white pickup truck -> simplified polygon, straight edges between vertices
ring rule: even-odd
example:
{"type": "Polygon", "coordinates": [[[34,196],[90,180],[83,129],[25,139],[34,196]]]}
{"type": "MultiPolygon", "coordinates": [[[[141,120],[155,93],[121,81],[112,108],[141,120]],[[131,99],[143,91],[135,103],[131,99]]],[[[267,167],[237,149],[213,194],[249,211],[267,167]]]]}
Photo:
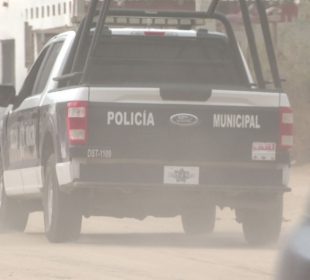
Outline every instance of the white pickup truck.
{"type": "MultiPolygon", "coordinates": [[[[46,236],[52,242],[62,242],[76,239],[80,235],[82,217],[101,216],[144,218],[148,216],[165,217],[181,216],[183,227],[186,233],[201,234],[212,232],[215,223],[216,207],[235,209],[237,220],[242,224],[246,240],[251,243],[262,244],[276,240],[281,229],[283,193],[288,191],[289,151],[292,145],[292,131],[293,115],[287,95],[280,89],[268,90],[259,82],[255,85],[236,40],[229,28],[227,34],[200,29],[188,29],[128,26],[112,28],[104,24],[107,12],[115,17],[126,16],[126,10],[119,13],[103,7],[98,20],[95,8],[98,1],[92,1],[93,7],[77,32],[71,31],[52,38],[44,47],[30,71],[21,90],[16,97],[13,86],[0,85],[0,105],[7,108],[1,126],[1,166],[2,182],[0,189],[0,228],[24,230],[30,212],[43,210],[46,236]],[[95,31],[92,21],[98,22],[95,31]]],[[[190,18],[219,17],[211,13],[166,13],[128,12],[129,17],[143,15],[158,19],[190,18]]]]}

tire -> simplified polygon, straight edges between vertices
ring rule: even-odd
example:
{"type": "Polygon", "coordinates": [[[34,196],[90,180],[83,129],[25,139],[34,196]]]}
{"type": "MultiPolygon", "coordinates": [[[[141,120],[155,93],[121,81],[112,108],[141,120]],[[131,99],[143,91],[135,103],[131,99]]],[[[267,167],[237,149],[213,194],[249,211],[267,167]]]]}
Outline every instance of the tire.
{"type": "Polygon", "coordinates": [[[281,230],[283,214],[283,200],[282,198],[275,201],[273,205],[270,206],[263,209],[250,209],[243,214],[242,224],[243,232],[245,239],[250,245],[259,246],[271,244],[277,241],[279,237],[281,230]]]}
{"type": "Polygon", "coordinates": [[[216,207],[214,204],[210,204],[206,203],[207,204],[197,207],[197,205],[193,205],[192,207],[187,207],[184,211],[181,216],[183,229],[185,233],[190,235],[209,234],[213,232],[215,226],[216,212],[216,207]]]}
{"type": "Polygon", "coordinates": [[[45,182],[43,194],[43,202],[44,218],[45,234],[48,240],[53,243],[57,243],[73,241],[79,238],[81,229],[82,217],[81,212],[76,205],[74,195],[65,193],[60,190],[59,187],[56,175],[55,167],[56,163],[55,157],[52,153],[47,161],[45,168],[44,181],[45,182]]]}
{"type": "MultiPolygon", "coordinates": [[[[6,231],[11,230],[21,232],[25,230],[27,224],[29,213],[23,206],[23,202],[8,197],[5,192],[2,175],[1,174],[0,183],[0,231],[6,231]]],[[[2,169],[1,172],[2,174],[2,169]]]]}

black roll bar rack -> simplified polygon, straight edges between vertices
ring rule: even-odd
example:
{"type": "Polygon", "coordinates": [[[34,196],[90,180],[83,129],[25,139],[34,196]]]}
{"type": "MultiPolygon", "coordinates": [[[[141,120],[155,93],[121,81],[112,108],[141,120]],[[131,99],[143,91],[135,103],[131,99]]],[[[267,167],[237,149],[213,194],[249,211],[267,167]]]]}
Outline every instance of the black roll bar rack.
{"type": "MultiPolygon", "coordinates": [[[[100,0],[92,0],[90,4],[89,10],[87,15],[80,27],[81,30],[72,64],[71,71],[63,76],[57,78],[58,81],[69,80],[79,77],[79,83],[83,84],[87,83],[87,74],[90,62],[90,58],[93,56],[99,41],[105,23],[108,16],[119,16],[155,18],[212,19],[217,19],[225,26],[227,34],[233,45],[235,50],[238,50],[238,44],[233,31],[231,24],[224,14],[215,12],[221,0],[212,0],[211,4],[206,12],[184,12],[162,11],[132,10],[110,9],[112,0],[104,0],[103,5],[100,0]],[[83,51],[87,46],[86,39],[89,35],[90,31],[93,27],[95,17],[98,16],[98,10],[100,5],[99,17],[97,21],[95,31],[90,45],[88,51],[86,59],[83,64],[83,51]]],[[[263,76],[261,64],[256,44],[256,40],[250,15],[246,0],[238,0],[240,4],[241,13],[251,56],[254,70],[257,82],[257,89],[266,90],[266,82],[263,76]]],[[[264,4],[261,0],[253,0],[255,1],[265,45],[266,50],[275,90],[281,92],[282,87],[270,30],[267,16],[264,4]]]]}

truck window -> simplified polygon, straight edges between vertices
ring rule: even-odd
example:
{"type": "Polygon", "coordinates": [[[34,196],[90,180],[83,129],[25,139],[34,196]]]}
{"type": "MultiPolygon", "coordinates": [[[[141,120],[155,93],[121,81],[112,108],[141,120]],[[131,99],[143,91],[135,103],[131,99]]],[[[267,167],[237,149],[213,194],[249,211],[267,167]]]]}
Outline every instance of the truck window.
{"type": "Polygon", "coordinates": [[[242,86],[244,82],[241,76],[240,71],[236,71],[235,60],[227,39],[224,35],[211,35],[206,38],[176,38],[172,37],[162,38],[153,38],[142,36],[118,36],[114,35],[103,39],[94,56],[91,60],[91,66],[87,75],[87,79],[90,84],[97,84],[125,86],[131,85],[146,86],[157,86],[171,84],[201,85],[204,86],[217,85],[242,86]]]}
{"type": "Polygon", "coordinates": [[[34,63],[31,68],[26,78],[20,91],[18,95],[18,99],[15,105],[14,106],[16,107],[26,98],[31,95],[34,85],[36,79],[38,75],[39,70],[48,53],[50,46],[48,46],[43,49],[34,63]]]}
{"type": "Polygon", "coordinates": [[[52,45],[49,52],[48,52],[47,56],[41,66],[33,88],[32,95],[34,95],[42,93],[45,88],[54,65],[58,55],[60,51],[63,44],[63,41],[59,42],[57,42],[52,45]]]}

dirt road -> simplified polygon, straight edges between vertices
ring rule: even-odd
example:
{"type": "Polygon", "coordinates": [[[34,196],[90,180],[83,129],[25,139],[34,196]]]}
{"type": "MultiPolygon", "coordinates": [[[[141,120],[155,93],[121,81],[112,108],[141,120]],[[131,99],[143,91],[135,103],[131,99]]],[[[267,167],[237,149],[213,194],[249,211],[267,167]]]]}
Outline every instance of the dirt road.
{"type": "Polygon", "coordinates": [[[285,196],[285,220],[281,240],[278,245],[266,248],[249,248],[243,239],[240,225],[235,222],[233,213],[229,210],[219,211],[215,234],[208,237],[191,238],[183,235],[179,217],[171,219],[161,219],[149,218],[141,222],[129,219],[93,218],[83,221],[83,233],[81,238],[77,243],[65,244],[49,244],[43,234],[43,225],[42,214],[32,214],[25,234],[13,233],[0,234],[0,280],[38,280],[57,279],[65,280],[69,279],[80,280],[125,279],[159,279],[190,280],[198,279],[227,280],[256,280],[273,279],[275,265],[279,248],[302,214],[305,198],[308,191],[310,170],[309,166],[294,167],[291,182],[293,192],[285,196]]]}

